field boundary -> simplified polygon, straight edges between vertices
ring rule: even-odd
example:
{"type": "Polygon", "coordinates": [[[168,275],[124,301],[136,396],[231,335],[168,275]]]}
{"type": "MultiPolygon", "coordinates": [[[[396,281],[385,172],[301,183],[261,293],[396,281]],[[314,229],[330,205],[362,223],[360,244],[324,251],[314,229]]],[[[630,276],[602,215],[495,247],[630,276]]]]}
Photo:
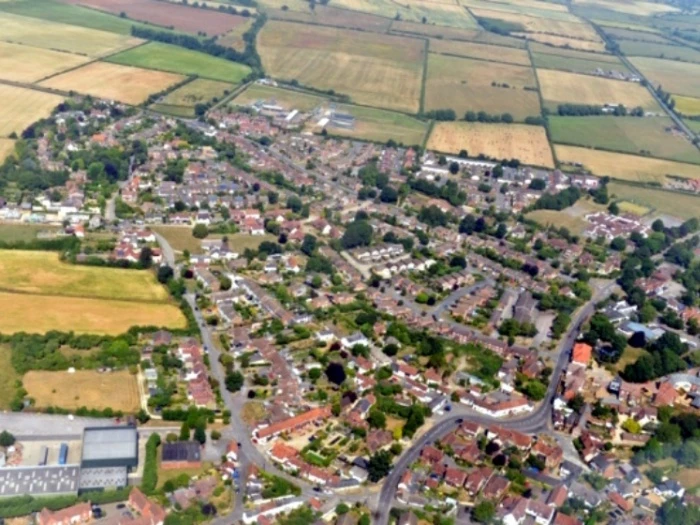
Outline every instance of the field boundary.
{"type": "Polygon", "coordinates": [[[545,115],[545,105],[541,90],[538,73],[538,68],[535,67],[529,40],[526,45],[526,50],[527,50],[534,76],[536,85],[538,98],[541,110],[540,112],[540,116],[544,121],[545,132],[554,163],[555,168],[559,166],[559,163],[553,143],[549,127],[549,121],[547,115],[545,115]]]}
{"type": "Polygon", "coordinates": [[[430,40],[426,38],[424,42],[424,56],[422,72],[421,85],[420,95],[419,102],[419,109],[418,113],[423,115],[425,104],[425,99],[428,70],[429,44],[430,40]]]}

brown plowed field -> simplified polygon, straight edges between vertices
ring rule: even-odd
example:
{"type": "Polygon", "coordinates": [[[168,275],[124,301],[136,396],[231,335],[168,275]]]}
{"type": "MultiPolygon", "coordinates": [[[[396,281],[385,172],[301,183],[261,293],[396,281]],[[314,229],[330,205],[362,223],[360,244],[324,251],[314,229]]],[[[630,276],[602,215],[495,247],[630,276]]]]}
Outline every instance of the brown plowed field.
{"type": "Polygon", "coordinates": [[[153,0],[62,0],[67,3],[81,5],[120,15],[123,11],[129,19],[145,22],[190,33],[205,32],[210,36],[225,33],[238,26],[246,23],[247,18],[211,10],[166,3],[153,0]]]}

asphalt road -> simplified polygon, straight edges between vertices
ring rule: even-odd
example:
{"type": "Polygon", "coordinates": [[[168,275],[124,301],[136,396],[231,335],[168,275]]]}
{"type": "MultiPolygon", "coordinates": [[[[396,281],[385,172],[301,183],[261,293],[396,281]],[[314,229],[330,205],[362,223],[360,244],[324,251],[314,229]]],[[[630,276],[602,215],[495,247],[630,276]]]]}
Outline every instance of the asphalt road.
{"type": "Polygon", "coordinates": [[[398,460],[385,480],[377,502],[374,524],[379,525],[387,525],[391,508],[394,501],[398,483],[405,470],[418,458],[424,446],[442,437],[464,420],[468,420],[481,424],[493,424],[530,434],[548,430],[552,412],[552,404],[561,375],[569,360],[570,351],[579,333],[581,326],[594,312],[595,304],[609,295],[616,283],[607,281],[575,315],[567,333],[558,346],[559,358],[551,376],[546,396],[535,410],[523,416],[505,419],[498,419],[482,415],[462,414],[453,414],[443,418],[416,441],[398,460]]]}

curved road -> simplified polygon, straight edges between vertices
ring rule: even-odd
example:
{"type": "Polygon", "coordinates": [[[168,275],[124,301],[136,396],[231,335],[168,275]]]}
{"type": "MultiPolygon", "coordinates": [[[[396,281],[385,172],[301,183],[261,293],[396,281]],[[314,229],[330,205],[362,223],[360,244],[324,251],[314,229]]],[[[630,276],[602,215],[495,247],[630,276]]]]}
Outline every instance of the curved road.
{"type": "Polygon", "coordinates": [[[465,415],[455,414],[444,417],[417,440],[398,460],[384,482],[378,500],[374,524],[379,525],[387,525],[391,508],[394,501],[398,483],[405,470],[417,459],[424,446],[442,437],[465,419],[484,425],[495,424],[525,433],[534,434],[548,429],[552,413],[552,405],[562,372],[568,363],[570,351],[585,320],[593,314],[596,303],[607,297],[615,286],[615,282],[607,282],[576,314],[566,335],[558,346],[559,358],[551,376],[546,396],[535,410],[525,415],[507,419],[500,419],[470,413],[465,415]]]}

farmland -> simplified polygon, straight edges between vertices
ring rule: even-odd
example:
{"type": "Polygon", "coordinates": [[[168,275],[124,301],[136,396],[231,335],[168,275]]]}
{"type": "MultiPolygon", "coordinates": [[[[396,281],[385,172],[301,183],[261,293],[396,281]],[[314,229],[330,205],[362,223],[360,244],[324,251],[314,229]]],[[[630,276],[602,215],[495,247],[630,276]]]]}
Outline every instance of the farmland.
{"type": "Polygon", "coordinates": [[[11,139],[0,138],[0,163],[1,163],[14,152],[15,141],[11,139]]]}
{"type": "Polygon", "coordinates": [[[621,41],[619,44],[622,51],[629,56],[637,56],[663,58],[669,60],[676,60],[699,63],[700,61],[700,51],[695,50],[684,46],[632,41],[621,41]]]}
{"type": "Polygon", "coordinates": [[[0,85],[0,98],[3,102],[2,109],[0,113],[0,137],[6,137],[13,132],[19,134],[32,123],[42,118],[49,116],[54,108],[63,101],[63,97],[55,95],[13,86],[0,85]]]}
{"type": "Polygon", "coordinates": [[[243,25],[246,21],[245,17],[224,13],[218,11],[201,8],[188,7],[183,5],[163,3],[155,0],[64,0],[70,3],[92,8],[119,15],[123,13],[129,18],[136,21],[145,22],[167,28],[172,27],[178,30],[195,34],[201,32],[211,36],[224,33],[239,25],[243,25]]]}
{"type": "Polygon", "coordinates": [[[473,156],[481,154],[498,159],[507,159],[516,158],[526,164],[547,167],[555,167],[545,130],[541,127],[515,124],[490,124],[459,122],[440,122],[435,124],[428,140],[428,148],[447,153],[457,153],[464,148],[473,156]]]}
{"type": "Polygon", "coordinates": [[[258,37],[258,48],[265,68],[272,77],[288,80],[296,80],[302,84],[349,95],[353,101],[367,105],[412,112],[418,111],[424,50],[425,46],[421,40],[395,36],[366,33],[349,30],[316,26],[307,26],[285,22],[272,21],[265,25],[258,37]],[[398,91],[395,86],[402,86],[398,91]]]}
{"type": "Polygon", "coordinates": [[[379,32],[384,32],[388,31],[392,21],[388,18],[322,5],[317,5],[312,12],[303,12],[295,11],[271,10],[269,14],[271,18],[281,20],[348,28],[379,32]]]}
{"type": "Polygon", "coordinates": [[[30,83],[80,65],[89,60],[87,57],[61,52],[15,44],[0,42],[0,78],[4,80],[30,83]]]}
{"type": "Polygon", "coordinates": [[[322,104],[326,99],[322,97],[302,92],[257,84],[252,84],[234,99],[234,103],[238,105],[247,105],[260,100],[269,100],[274,99],[278,105],[289,110],[297,108],[301,111],[308,111],[322,104]]]}
{"type": "Polygon", "coordinates": [[[602,42],[571,38],[543,33],[512,33],[515,35],[523,37],[536,42],[562,48],[572,48],[578,50],[593,52],[602,52],[606,49],[602,42]]]}
{"type": "Polygon", "coordinates": [[[666,214],[686,219],[697,217],[698,209],[700,209],[700,197],[697,196],[658,189],[641,187],[634,185],[630,185],[612,181],[608,186],[609,194],[617,198],[621,198],[634,203],[653,210],[656,213],[666,214]]]}
{"type": "Polygon", "coordinates": [[[599,105],[610,103],[617,103],[622,104],[629,108],[640,106],[645,109],[654,110],[661,110],[649,92],[642,86],[634,83],[552,70],[538,69],[537,74],[539,79],[542,96],[545,102],[554,107],[559,104],[568,103],[599,105]]]}
{"type": "Polygon", "coordinates": [[[633,57],[630,60],[647,78],[654,86],[662,85],[665,91],[675,94],[693,97],[700,97],[700,64],[693,64],[682,62],[645,57],[633,57]]]}
{"type": "Polygon", "coordinates": [[[526,66],[530,65],[528,53],[524,50],[471,42],[449,41],[438,39],[431,39],[429,46],[430,52],[435,53],[488,60],[526,66]]]}
{"type": "Polygon", "coordinates": [[[354,129],[331,128],[327,129],[330,134],[379,142],[386,142],[391,139],[398,143],[402,143],[406,145],[422,145],[428,127],[427,123],[404,114],[377,109],[355,106],[339,105],[338,110],[352,114],[356,119],[354,129]]]}
{"type": "Polygon", "coordinates": [[[230,47],[239,51],[244,51],[245,43],[243,36],[250,28],[254,21],[255,20],[251,17],[243,24],[236,27],[227,33],[220,35],[217,39],[217,43],[223,46],[230,47]]]}
{"type": "Polygon", "coordinates": [[[5,13],[0,13],[0,40],[41,48],[67,52],[84,55],[91,57],[98,57],[117,52],[138,44],[142,41],[135,38],[102,31],[5,13]]]}
{"type": "Polygon", "coordinates": [[[601,62],[610,62],[616,65],[621,64],[620,60],[616,56],[608,54],[583,51],[573,49],[559,48],[533,42],[530,44],[530,48],[533,54],[548,54],[567,57],[582,60],[589,60],[601,62]]]}
{"type": "Polygon", "coordinates": [[[700,163],[700,153],[673,124],[670,118],[660,117],[639,118],[635,117],[612,117],[608,116],[574,117],[565,117],[551,116],[549,120],[550,132],[553,142],[591,147],[636,154],[644,152],[651,156],[692,163],[700,163]]]}
{"type": "Polygon", "coordinates": [[[103,409],[107,408],[128,413],[135,413],[140,407],[140,401],[136,376],[131,374],[127,371],[99,372],[95,370],[77,370],[71,373],[67,371],[28,371],[22,379],[24,388],[28,391],[28,395],[35,400],[35,404],[38,408],[57,407],[72,410],[85,406],[90,409],[103,409]]]}
{"type": "Polygon", "coordinates": [[[459,28],[477,28],[477,23],[467,10],[456,2],[452,3],[447,2],[443,3],[421,0],[409,0],[404,3],[399,3],[388,0],[335,0],[332,5],[350,10],[382,16],[390,19],[397,18],[401,20],[416,22],[422,22],[424,18],[426,23],[459,28]]]}
{"type": "Polygon", "coordinates": [[[236,84],[240,83],[251,71],[249,67],[235,62],[175,46],[156,42],[152,42],[109,57],[108,62],[124,65],[164,71],[186,75],[197,75],[201,77],[236,84]]]}
{"type": "Polygon", "coordinates": [[[194,116],[195,105],[199,103],[206,103],[215,99],[222,99],[234,86],[226,83],[212,80],[202,79],[195,79],[165,96],[150,108],[155,110],[162,111],[167,113],[174,112],[179,115],[190,116],[194,116]]]}
{"type": "Polygon", "coordinates": [[[560,162],[573,163],[580,163],[596,175],[638,182],[665,182],[667,174],[687,178],[700,178],[700,166],[640,156],[604,151],[572,146],[556,145],[555,149],[557,158],[560,162]]]}
{"type": "Polygon", "coordinates": [[[594,74],[598,68],[604,71],[614,70],[621,72],[629,72],[628,68],[621,63],[595,60],[599,56],[605,56],[603,55],[589,54],[591,59],[583,59],[566,56],[540,53],[533,53],[533,62],[536,68],[545,69],[552,69],[576,73],[589,74],[594,74]]]}
{"type": "Polygon", "coordinates": [[[700,115],[700,99],[696,98],[680,96],[674,96],[673,98],[675,102],[675,109],[680,113],[687,116],[693,116],[700,115]]]}
{"type": "Polygon", "coordinates": [[[426,85],[425,110],[452,108],[461,117],[467,111],[484,111],[491,114],[511,113],[515,119],[521,120],[528,116],[540,114],[539,99],[536,91],[523,89],[537,85],[531,68],[527,67],[447,56],[430,54],[428,60],[428,72],[426,85]],[[494,83],[509,87],[494,87],[494,83]]]}
{"type": "Polygon", "coordinates": [[[40,84],[50,88],[66,91],[74,91],[98,97],[136,105],[144,102],[150,94],[159,92],[179,82],[183,81],[185,77],[170,73],[149,70],[102,62],[94,62],[83,67],[51,78],[40,84]]]}

